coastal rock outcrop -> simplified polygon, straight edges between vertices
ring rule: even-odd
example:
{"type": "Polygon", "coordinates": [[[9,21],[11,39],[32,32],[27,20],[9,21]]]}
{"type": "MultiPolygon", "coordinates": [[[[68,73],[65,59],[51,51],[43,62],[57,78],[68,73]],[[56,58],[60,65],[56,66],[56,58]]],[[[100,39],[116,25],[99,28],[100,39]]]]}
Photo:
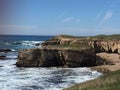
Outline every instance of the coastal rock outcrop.
{"type": "Polygon", "coordinates": [[[112,40],[110,41],[96,41],[98,40],[90,42],[89,41],[89,45],[90,45],[95,49],[93,50],[97,53],[103,52],[112,53],[119,53],[120,55],[120,40],[116,41],[117,40],[113,41],[112,40]]]}
{"type": "Polygon", "coordinates": [[[53,38],[49,40],[44,42],[43,44],[42,42],[42,46],[46,46],[61,45],[74,45],[72,46],[77,45],[80,47],[83,46],[81,47],[87,46],[88,47],[89,46],[93,48],[96,54],[97,53],[103,52],[112,53],[119,53],[120,55],[120,40],[118,39],[119,40],[115,39],[107,40],[101,39],[97,38],[99,39],[93,40],[96,38],[84,37],[78,38],[67,36],[69,37],[65,36],[67,37],[61,35],[59,36],[53,37],[53,38]]]}
{"type": "Polygon", "coordinates": [[[39,48],[37,49],[30,49],[20,50],[19,52],[18,59],[16,65],[19,67],[48,67],[55,66],[60,67],[58,66],[73,67],[78,67],[83,66],[85,67],[90,66],[94,66],[96,65],[95,61],[96,63],[96,57],[95,53],[90,50],[81,50],[81,51],[69,49],[61,49],[43,48],[39,49],[39,48]]]}
{"type": "Polygon", "coordinates": [[[47,41],[43,42],[42,45],[42,46],[55,45],[68,44],[70,44],[68,43],[72,41],[72,39],[70,38],[64,38],[63,36],[59,35],[60,36],[56,36],[47,41]]]}
{"type": "Polygon", "coordinates": [[[84,43],[88,44],[89,38],[82,37],[80,38],[71,36],[63,35],[58,35],[60,36],[56,36],[47,41],[43,42],[42,45],[42,46],[46,46],[57,45],[75,45],[76,44],[77,45],[86,44],[84,43]]]}
{"type": "Polygon", "coordinates": [[[60,67],[85,67],[101,65],[110,65],[115,64],[109,59],[114,59],[112,58],[105,58],[107,57],[115,55],[119,56],[120,52],[120,41],[118,35],[116,40],[115,38],[114,40],[114,36],[116,39],[116,35],[110,36],[104,36],[86,37],[76,37],[70,36],[61,35],[53,37],[49,40],[42,43],[41,48],[32,49],[28,49],[20,50],[19,52],[18,59],[16,63],[17,66],[20,67],[53,67],[51,66],[60,67]],[[97,54],[99,53],[104,53],[102,54],[97,54]],[[110,54],[113,53],[113,55],[110,54]]]}

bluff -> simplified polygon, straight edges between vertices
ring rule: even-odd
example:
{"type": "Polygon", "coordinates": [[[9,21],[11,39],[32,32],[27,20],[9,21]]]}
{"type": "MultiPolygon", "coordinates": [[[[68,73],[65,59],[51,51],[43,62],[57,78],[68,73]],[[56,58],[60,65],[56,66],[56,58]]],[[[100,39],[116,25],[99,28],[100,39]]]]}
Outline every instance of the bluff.
{"type": "Polygon", "coordinates": [[[21,67],[50,67],[54,66],[59,67],[83,67],[81,66],[86,67],[102,65],[109,65],[114,62],[105,57],[108,57],[110,53],[117,54],[117,55],[120,54],[120,35],[116,35],[106,36],[101,35],[92,37],[78,37],[62,35],[58,35],[60,36],[56,36],[47,41],[43,42],[40,48],[32,49],[28,49],[20,50],[19,52],[18,59],[16,63],[16,66],[21,67]],[[105,53],[104,55],[100,53],[105,53]]]}

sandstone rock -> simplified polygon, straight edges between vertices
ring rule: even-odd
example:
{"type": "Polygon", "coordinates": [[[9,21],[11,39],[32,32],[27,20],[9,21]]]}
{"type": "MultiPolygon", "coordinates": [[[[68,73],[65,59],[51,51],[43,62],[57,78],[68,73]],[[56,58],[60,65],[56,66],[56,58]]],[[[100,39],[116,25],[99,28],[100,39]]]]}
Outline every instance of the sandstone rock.
{"type": "MultiPolygon", "coordinates": [[[[60,67],[58,66],[69,67],[79,67],[83,66],[83,67],[99,65],[108,64],[112,64],[110,60],[105,61],[104,55],[100,55],[102,54],[96,56],[96,53],[102,53],[100,52],[109,53],[113,53],[120,54],[120,40],[112,39],[113,40],[108,39],[104,40],[104,38],[102,39],[95,38],[91,39],[90,37],[86,38],[80,38],[61,36],[62,35],[54,37],[49,40],[42,43],[42,48],[20,50],[19,52],[18,59],[16,65],[19,67],[49,67],[53,66],[60,67]],[[70,46],[70,49],[69,47],[65,47],[65,45],[68,46],[70,46]],[[87,47],[89,48],[86,48],[87,47]]],[[[114,59],[112,58],[107,58],[110,59],[114,59]]]]}
{"type": "Polygon", "coordinates": [[[96,58],[95,53],[90,50],[85,50],[81,51],[77,50],[66,50],[61,53],[63,53],[64,61],[65,61],[67,66],[72,67],[82,67],[95,66],[96,64],[96,58]]]}
{"type": "Polygon", "coordinates": [[[19,52],[18,59],[16,65],[19,67],[46,67],[57,66],[57,67],[61,66],[76,67],[85,66],[83,67],[88,66],[95,66],[96,64],[96,57],[95,53],[90,50],[85,50],[81,51],[77,50],[65,49],[51,49],[53,48],[47,49],[44,48],[40,49],[36,49],[24,50],[20,50],[19,52]]]}
{"type": "Polygon", "coordinates": [[[60,40],[61,36],[56,36],[50,39],[51,40],[46,41],[41,44],[42,46],[55,45],[59,45],[60,44],[60,40]]]}
{"type": "Polygon", "coordinates": [[[118,49],[118,54],[120,54],[120,49],[118,49]]]}
{"type": "Polygon", "coordinates": [[[106,64],[112,64],[119,63],[120,61],[120,55],[115,53],[107,53],[103,52],[105,53],[97,53],[96,55],[100,57],[107,62],[110,62],[108,63],[106,64]]]}
{"type": "Polygon", "coordinates": [[[65,44],[69,44],[72,40],[73,39],[67,38],[61,38],[60,41],[60,45],[65,44]]]}
{"type": "Polygon", "coordinates": [[[20,50],[19,52],[18,59],[16,65],[19,66],[29,66],[27,67],[32,66],[30,67],[34,66],[38,66],[39,62],[39,58],[37,57],[40,57],[41,53],[39,49],[28,49],[30,50],[25,49],[24,50],[20,50]]]}
{"type": "Polygon", "coordinates": [[[101,72],[106,72],[104,73],[118,70],[120,70],[120,55],[116,53],[108,53],[102,52],[104,53],[97,53],[97,56],[99,56],[99,60],[98,58],[97,61],[96,61],[98,65],[95,67],[92,68],[94,69],[101,72]],[[102,64],[99,63],[103,62],[102,63],[102,64]],[[100,60],[100,58],[101,58],[101,59],[100,60]]]}
{"type": "Polygon", "coordinates": [[[89,42],[89,46],[90,45],[95,49],[93,50],[97,53],[102,52],[115,53],[119,53],[120,51],[119,52],[120,48],[120,41],[92,41],[94,42],[89,42]]]}
{"type": "Polygon", "coordinates": [[[78,44],[82,44],[86,41],[89,41],[89,38],[76,38],[68,37],[64,37],[60,35],[60,36],[53,37],[53,38],[49,40],[44,42],[43,44],[42,42],[42,46],[53,45],[62,45],[69,44],[67,45],[78,44]]]}

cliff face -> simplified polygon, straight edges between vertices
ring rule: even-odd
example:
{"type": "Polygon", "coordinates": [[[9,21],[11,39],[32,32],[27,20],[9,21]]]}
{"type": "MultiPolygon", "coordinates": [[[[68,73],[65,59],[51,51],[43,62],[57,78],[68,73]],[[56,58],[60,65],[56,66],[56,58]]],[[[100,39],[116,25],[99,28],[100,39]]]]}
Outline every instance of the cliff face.
{"type": "Polygon", "coordinates": [[[47,49],[43,48],[41,49],[32,49],[20,50],[19,52],[18,59],[16,65],[20,67],[46,67],[55,66],[59,67],[60,66],[73,67],[88,66],[94,66],[96,65],[95,61],[96,59],[95,55],[96,56],[94,52],[90,50],[85,50],[81,51],[68,49],[51,49],[53,48],[47,49]]]}
{"type": "Polygon", "coordinates": [[[98,53],[103,52],[112,53],[116,53],[120,54],[120,40],[116,41],[117,40],[113,41],[112,40],[110,41],[97,41],[89,42],[89,45],[93,47],[95,52],[98,53]]]}

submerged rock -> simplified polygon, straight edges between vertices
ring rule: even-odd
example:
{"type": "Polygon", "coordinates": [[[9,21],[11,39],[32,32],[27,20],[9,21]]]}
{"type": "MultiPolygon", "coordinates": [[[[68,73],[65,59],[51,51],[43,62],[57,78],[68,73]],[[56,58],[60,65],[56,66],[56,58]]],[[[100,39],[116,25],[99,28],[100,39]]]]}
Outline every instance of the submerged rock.
{"type": "Polygon", "coordinates": [[[0,52],[11,52],[13,50],[9,49],[0,49],[0,52]]]}
{"type": "Polygon", "coordinates": [[[40,46],[42,44],[40,43],[36,43],[35,46],[40,46]]]}
{"type": "Polygon", "coordinates": [[[0,56],[1,61],[2,60],[6,59],[6,56],[2,55],[3,56],[0,56]]]}

